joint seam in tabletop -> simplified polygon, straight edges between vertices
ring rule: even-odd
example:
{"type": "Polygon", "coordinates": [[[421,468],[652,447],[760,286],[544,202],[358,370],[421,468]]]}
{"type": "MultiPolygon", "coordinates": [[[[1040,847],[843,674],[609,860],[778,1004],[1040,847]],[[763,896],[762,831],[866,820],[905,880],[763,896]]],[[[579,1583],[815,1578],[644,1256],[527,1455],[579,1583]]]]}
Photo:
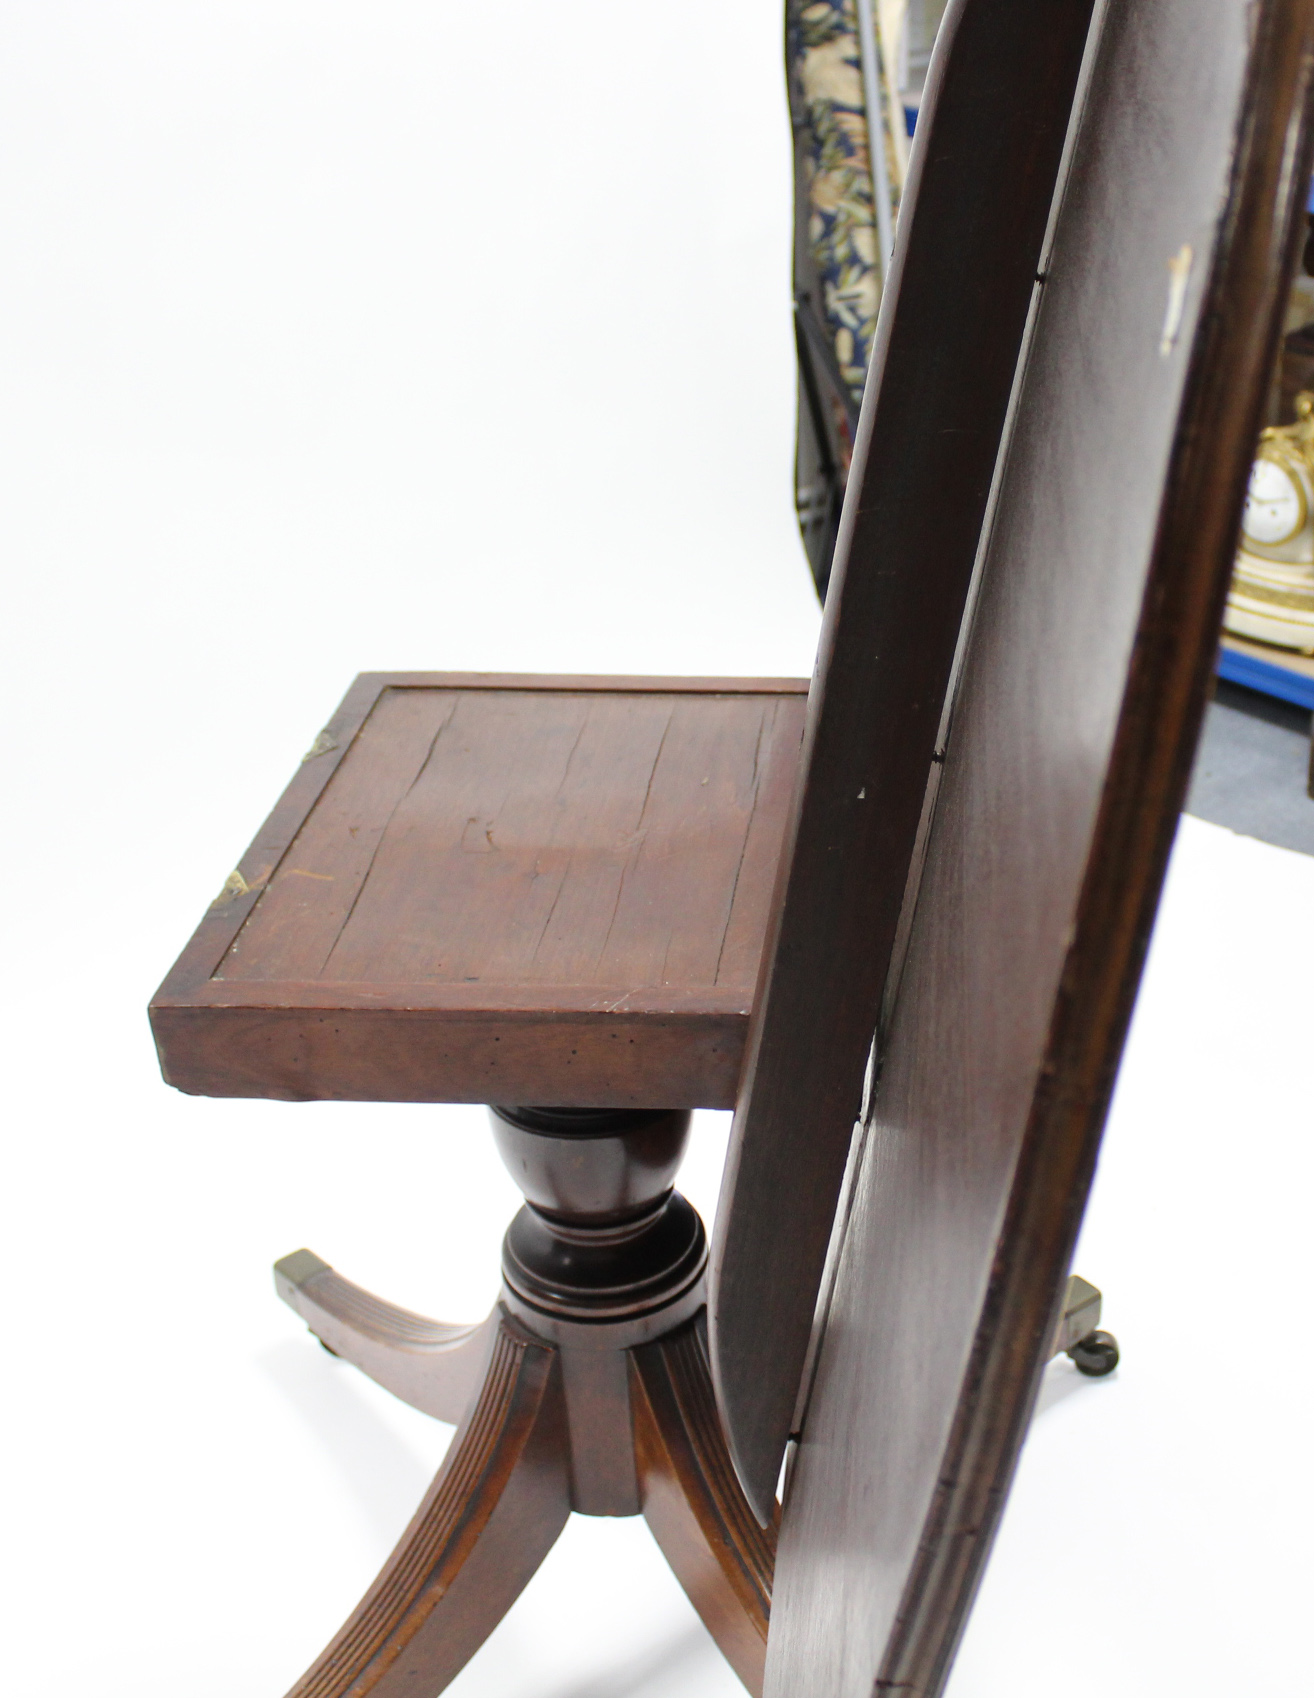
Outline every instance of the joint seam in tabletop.
{"type": "MultiPolygon", "coordinates": [[[[541,927],[530,957],[531,962],[537,962],[539,954],[561,901],[562,896],[571,882],[571,876],[575,863],[575,857],[573,849],[568,855],[546,916],[541,927]]],[[[570,768],[583,737],[587,724],[587,715],[577,733],[568,756],[557,788],[558,798],[564,789],[570,773],[570,768]]],[[[541,876],[541,856],[535,860],[535,879],[541,876]]]]}
{"type": "MultiPolygon", "coordinates": [[[[758,735],[755,745],[751,778],[752,798],[726,909],[726,916],[712,978],[713,985],[719,984],[721,968],[731,927],[730,922],[733,914],[739,883],[751,838],[761,793],[760,781],[762,746],[767,733],[767,724],[765,714],[759,725],[758,735]]],[[[771,711],[771,727],[774,732],[777,711],[774,705],[771,711]]]]}
{"type": "Polygon", "coordinates": [[[644,817],[647,811],[657,770],[674,718],[674,708],[668,714],[649,773],[643,799],[634,830],[636,839],[632,852],[626,859],[613,900],[612,911],[604,937],[595,959],[595,971],[605,957],[622,903],[628,878],[636,860],[642,852],[643,843],[642,830],[644,817]]]}
{"type": "MultiPolygon", "coordinates": [[[[374,866],[397,812],[409,798],[421,780],[432,759],[439,742],[456,716],[460,698],[454,695],[447,713],[432,737],[425,755],[410,783],[394,803],[380,832],[346,914],[315,977],[324,976],[368,884],[374,866]]],[[[387,692],[380,692],[379,701],[387,692]]]]}

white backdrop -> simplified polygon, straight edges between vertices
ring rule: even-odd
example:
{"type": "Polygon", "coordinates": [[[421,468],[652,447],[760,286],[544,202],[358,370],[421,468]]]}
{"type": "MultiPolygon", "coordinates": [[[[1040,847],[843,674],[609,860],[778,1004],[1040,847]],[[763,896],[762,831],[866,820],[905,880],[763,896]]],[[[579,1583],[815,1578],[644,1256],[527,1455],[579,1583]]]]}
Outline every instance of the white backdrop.
{"type": "MultiPolygon", "coordinates": [[[[355,671],[372,667],[807,674],[818,620],[790,508],[793,384],[788,292],[789,156],[777,5],[726,0],[700,14],[611,4],[465,6],[410,0],[7,0],[0,12],[0,504],[5,565],[5,1255],[6,1683],[31,1698],[277,1698],[347,1612],[409,1515],[449,1436],[326,1357],[272,1295],[269,1261],[303,1242],[394,1300],[456,1320],[481,1314],[495,1291],[499,1235],[517,1200],[474,1109],[213,1102],[180,1097],[159,1083],[143,1012],[149,995],[355,671]]],[[[1104,1287],[1126,1365],[1107,1385],[1052,1368],[999,1551],[952,1684],[953,1698],[1297,1690],[1311,1501],[1301,1473],[1310,1385],[1301,1279],[1311,1165],[1308,1075],[1314,863],[1190,821],[1183,836],[1079,1266],[1104,1287]]],[[[575,1520],[520,1604],[451,1690],[469,1698],[596,1698],[737,1691],[639,1523],[575,1520]]],[[[683,1185],[706,1214],[713,1210],[727,1117],[703,1115],[683,1185]]]]}

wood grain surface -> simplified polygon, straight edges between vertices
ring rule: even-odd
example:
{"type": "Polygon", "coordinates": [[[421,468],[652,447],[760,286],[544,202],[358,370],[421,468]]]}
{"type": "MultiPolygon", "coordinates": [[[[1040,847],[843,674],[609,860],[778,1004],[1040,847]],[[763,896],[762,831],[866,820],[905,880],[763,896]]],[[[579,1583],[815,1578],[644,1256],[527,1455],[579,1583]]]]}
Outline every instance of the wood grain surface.
{"type": "Polygon", "coordinates": [[[1205,700],[1242,501],[1309,177],[1314,8],[1309,0],[1113,0],[1104,8],[1088,93],[1027,364],[901,979],[885,1044],[815,1379],[783,1519],[765,1690],[779,1698],[865,1698],[873,1692],[939,1693],[1008,1490],[1077,1230],[1205,700]]]}
{"type": "Polygon", "coordinates": [[[767,1645],[778,1517],[765,1529],[759,1526],[738,1484],[717,1415],[706,1346],[704,1319],[701,1315],[685,1327],[632,1352],[634,1443],[643,1513],[661,1549],[714,1639],[754,1698],[761,1696],[767,1645]]]}
{"type": "Polygon", "coordinates": [[[806,683],[776,680],[601,680],[378,675],[357,682],[157,997],[151,1012],[166,1078],[184,1090],[213,1095],[556,1103],[561,1106],[727,1106],[733,1099],[801,734],[806,683]]]}
{"type": "Polygon", "coordinates": [[[343,1628],[289,1694],[289,1698],[432,1698],[455,1677],[515,1601],[564,1527],[570,1513],[563,1398],[557,1353],[526,1335],[503,1314],[492,1338],[487,1376],[417,1513],[374,1583],[343,1628]]]}
{"type": "Polygon", "coordinates": [[[824,619],[796,802],[783,865],[788,868],[763,966],[714,1242],[709,1306],[713,1371],[740,1479],[764,1518],[770,1511],[808,1343],[831,1227],[892,952],[1026,321],[1036,293],[1036,277],[1090,17],[1092,0],[958,0],[946,12],[921,111],[890,280],[882,305],[824,619]]]}

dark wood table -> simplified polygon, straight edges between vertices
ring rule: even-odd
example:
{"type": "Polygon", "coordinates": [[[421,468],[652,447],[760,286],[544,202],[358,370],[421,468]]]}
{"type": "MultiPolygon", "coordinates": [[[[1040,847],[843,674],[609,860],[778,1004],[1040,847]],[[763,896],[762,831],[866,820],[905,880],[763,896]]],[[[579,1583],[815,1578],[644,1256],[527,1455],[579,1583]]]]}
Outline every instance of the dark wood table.
{"type": "Polygon", "coordinates": [[[752,1692],[787,1698],[939,1693],[997,1526],[1041,1370],[1061,1328],[1065,1283],[1207,691],[1249,466],[1310,166],[1314,0],[951,1],[931,66],[838,539],[815,682],[384,675],[362,679],[327,728],[158,995],[151,1015],[168,1079],[210,1095],[493,1102],[497,1144],[527,1200],[506,1234],[500,1302],[483,1327],[448,1327],[381,1302],[304,1249],[277,1264],[279,1290],[324,1342],[417,1407],[463,1421],[429,1495],[360,1607],[295,1690],[297,1698],[434,1698],[509,1606],[571,1513],[643,1514],[708,1627],[752,1692]],[[692,1106],[734,1104],[737,1118],[711,1257],[699,1218],[672,1187],[692,1106]],[[789,1446],[783,1520],[775,1488],[789,1446]]]}

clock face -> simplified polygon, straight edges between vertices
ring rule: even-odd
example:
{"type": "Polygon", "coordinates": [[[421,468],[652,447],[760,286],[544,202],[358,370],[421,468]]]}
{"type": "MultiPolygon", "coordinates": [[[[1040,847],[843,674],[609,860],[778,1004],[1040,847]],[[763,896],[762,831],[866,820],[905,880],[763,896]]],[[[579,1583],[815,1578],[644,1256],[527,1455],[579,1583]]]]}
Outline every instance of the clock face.
{"type": "Polygon", "coordinates": [[[1270,547],[1286,543],[1303,527],[1306,515],[1306,504],[1303,491],[1294,474],[1272,458],[1261,457],[1254,462],[1242,523],[1243,536],[1257,544],[1270,547]]]}

